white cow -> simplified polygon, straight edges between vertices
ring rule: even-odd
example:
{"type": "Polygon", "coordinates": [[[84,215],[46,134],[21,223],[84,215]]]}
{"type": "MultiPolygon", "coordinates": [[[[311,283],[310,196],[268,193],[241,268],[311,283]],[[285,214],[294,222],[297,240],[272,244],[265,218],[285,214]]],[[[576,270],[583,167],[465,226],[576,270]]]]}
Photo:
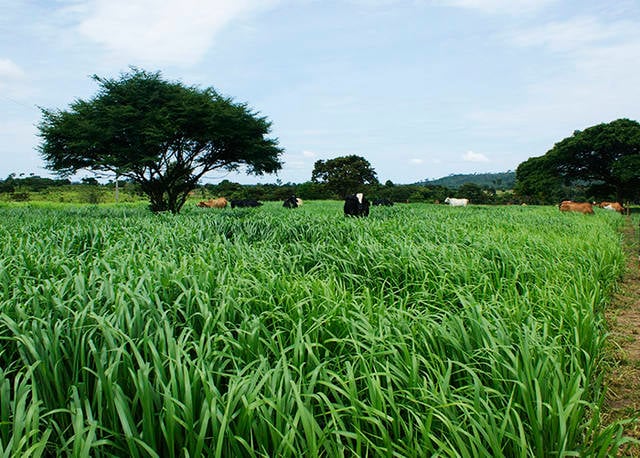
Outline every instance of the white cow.
{"type": "Polygon", "coordinates": [[[449,204],[451,206],[467,206],[469,201],[469,199],[465,198],[457,199],[459,198],[452,198],[448,197],[445,199],[445,203],[449,204]]]}

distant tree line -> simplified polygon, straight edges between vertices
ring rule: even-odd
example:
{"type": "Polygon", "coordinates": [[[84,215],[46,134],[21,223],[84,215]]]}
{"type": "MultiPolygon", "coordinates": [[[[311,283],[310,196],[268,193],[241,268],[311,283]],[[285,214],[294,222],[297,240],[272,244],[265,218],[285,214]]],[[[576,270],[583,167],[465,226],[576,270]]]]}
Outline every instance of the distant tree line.
{"type": "MultiPolygon", "coordinates": [[[[398,203],[413,203],[417,202],[442,203],[446,197],[468,198],[472,204],[557,204],[560,200],[567,198],[578,201],[595,200],[593,193],[594,186],[581,183],[569,185],[540,186],[540,194],[522,195],[515,190],[501,190],[494,187],[471,182],[467,182],[454,189],[446,186],[427,184],[395,184],[388,179],[384,184],[379,183],[359,185],[358,189],[372,199],[388,199],[398,203]]],[[[39,200],[59,202],[98,203],[115,201],[115,182],[100,183],[94,178],[83,178],[79,181],[72,181],[68,179],[54,179],[32,175],[20,177],[12,173],[5,180],[0,179],[0,201],[22,201],[39,200]]],[[[344,196],[326,184],[311,181],[297,183],[241,184],[226,179],[216,184],[208,183],[199,185],[189,194],[192,200],[204,200],[214,197],[226,197],[230,199],[254,199],[262,201],[283,201],[292,195],[308,200],[341,200],[344,196]]],[[[120,202],[145,201],[146,196],[138,184],[130,180],[118,180],[120,202]]]]}
{"type": "Polygon", "coordinates": [[[516,173],[513,171],[506,171],[508,172],[486,173],[460,174],[453,174],[433,180],[425,180],[418,183],[425,185],[439,185],[453,189],[457,189],[467,184],[471,183],[476,184],[484,188],[493,189],[502,191],[513,190],[516,179],[516,173]]]}
{"type": "Polygon", "coordinates": [[[50,187],[62,186],[71,184],[70,179],[57,179],[45,178],[32,174],[28,176],[21,175],[17,177],[15,173],[11,173],[6,179],[0,181],[0,192],[7,193],[12,193],[18,191],[23,188],[33,192],[37,192],[42,191],[50,187]]]}
{"type": "MultiPolygon", "coordinates": [[[[24,201],[35,200],[66,202],[100,203],[114,200],[116,182],[100,183],[94,178],[84,178],[80,181],[73,182],[68,179],[54,179],[32,175],[22,178],[12,174],[0,182],[0,200],[24,201]]],[[[519,203],[513,193],[509,191],[503,192],[490,187],[467,183],[456,189],[435,185],[409,184],[395,184],[389,180],[383,184],[377,183],[360,185],[358,189],[372,199],[383,198],[400,203],[420,202],[437,203],[443,202],[446,197],[465,197],[475,204],[498,204],[519,203]]],[[[340,200],[344,197],[325,183],[309,181],[301,183],[241,184],[226,179],[216,184],[200,184],[191,192],[190,197],[195,200],[222,196],[232,199],[254,199],[262,201],[283,201],[291,195],[295,195],[305,200],[340,200]]],[[[119,180],[120,201],[146,200],[146,196],[138,184],[130,180],[119,180]]]]}

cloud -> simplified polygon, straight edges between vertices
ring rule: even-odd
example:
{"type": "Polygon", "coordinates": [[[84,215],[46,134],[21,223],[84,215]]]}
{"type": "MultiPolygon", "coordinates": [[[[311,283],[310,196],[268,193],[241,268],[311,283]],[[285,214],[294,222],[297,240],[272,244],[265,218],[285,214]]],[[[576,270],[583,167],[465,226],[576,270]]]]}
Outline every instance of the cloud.
{"type": "Polygon", "coordinates": [[[308,170],[309,175],[311,174],[311,170],[313,166],[314,160],[318,155],[317,153],[307,150],[297,153],[293,153],[287,152],[283,158],[287,168],[288,169],[297,170],[295,171],[308,170]]]}
{"type": "Polygon", "coordinates": [[[463,161],[468,162],[473,162],[477,163],[484,162],[490,162],[489,160],[484,154],[471,151],[467,151],[462,157],[463,161]]]}
{"type": "Polygon", "coordinates": [[[634,35],[638,36],[637,24],[623,21],[605,24],[595,17],[584,16],[572,18],[566,21],[558,21],[527,29],[521,29],[510,33],[507,40],[516,46],[529,47],[541,47],[546,48],[552,52],[563,53],[569,53],[582,52],[589,49],[589,47],[602,45],[609,41],[614,42],[619,42],[622,36],[632,37],[634,35]]]}
{"type": "Polygon", "coordinates": [[[16,64],[12,60],[8,59],[0,59],[0,82],[4,80],[11,79],[18,79],[22,78],[25,74],[23,70],[16,64]]]}
{"type": "Polygon", "coordinates": [[[469,118],[477,129],[487,136],[498,137],[503,141],[527,143],[530,156],[543,155],[554,143],[572,134],[575,129],[583,129],[602,122],[610,122],[621,117],[637,119],[640,113],[640,93],[632,89],[637,87],[637,76],[640,72],[640,60],[633,57],[640,55],[640,28],[627,19],[609,20],[603,18],[583,15],[565,20],[511,30],[504,38],[505,43],[522,53],[544,53],[544,58],[552,63],[548,66],[540,65],[535,74],[523,88],[520,97],[502,110],[492,107],[480,108],[469,114],[469,118]]]}
{"type": "MultiPolygon", "coordinates": [[[[34,90],[27,74],[21,67],[9,59],[0,59],[0,95],[4,98],[14,103],[14,107],[21,106],[31,109],[33,107],[22,104],[23,102],[34,90]]],[[[4,113],[6,116],[6,108],[4,113]]]]}
{"type": "Polygon", "coordinates": [[[435,3],[440,5],[478,10],[478,11],[488,13],[528,14],[544,8],[559,0],[436,0],[435,3]]]}
{"type": "Polygon", "coordinates": [[[160,2],[156,0],[93,0],[87,6],[87,15],[80,23],[78,27],[80,33],[87,38],[102,45],[109,51],[128,62],[159,63],[183,65],[191,65],[200,61],[214,42],[216,34],[233,21],[247,14],[276,5],[281,0],[164,0],[160,2]]]}
{"type": "Polygon", "coordinates": [[[409,160],[410,165],[411,164],[415,164],[418,165],[424,163],[424,160],[419,158],[413,158],[409,160]]]}

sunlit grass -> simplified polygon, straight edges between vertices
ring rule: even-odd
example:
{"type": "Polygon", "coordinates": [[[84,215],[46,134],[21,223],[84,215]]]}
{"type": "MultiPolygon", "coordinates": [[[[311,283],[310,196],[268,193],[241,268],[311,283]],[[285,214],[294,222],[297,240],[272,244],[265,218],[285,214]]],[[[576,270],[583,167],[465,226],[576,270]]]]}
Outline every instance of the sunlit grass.
{"type": "Polygon", "coordinates": [[[616,231],[620,216],[599,212],[594,216],[560,214],[557,209],[540,207],[460,208],[417,204],[373,209],[369,219],[345,219],[338,202],[309,202],[293,212],[271,202],[260,208],[213,211],[187,206],[179,216],[149,214],[143,205],[103,207],[80,206],[51,208],[22,205],[0,207],[0,454],[6,456],[49,454],[80,456],[450,456],[489,457],[604,456],[621,441],[618,428],[600,429],[599,410],[602,400],[600,366],[606,331],[602,314],[625,262],[616,231]]]}

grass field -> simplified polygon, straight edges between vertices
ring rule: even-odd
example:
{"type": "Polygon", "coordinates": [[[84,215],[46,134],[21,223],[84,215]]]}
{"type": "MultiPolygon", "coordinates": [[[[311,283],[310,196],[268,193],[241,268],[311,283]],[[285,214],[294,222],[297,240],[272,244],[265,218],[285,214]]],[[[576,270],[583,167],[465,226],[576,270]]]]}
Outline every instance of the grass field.
{"type": "Polygon", "coordinates": [[[621,216],[600,210],[593,216],[561,213],[554,207],[451,207],[421,204],[374,208],[368,219],[344,219],[340,202],[308,202],[300,209],[288,210],[273,202],[257,209],[200,210],[189,204],[179,216],[151,214],[143,204],[102,206],[11,204],[0,208],[0,456],[119,456],[148,457],[313,456],[501,457],[608,456],[623,440],[620,425],[601,426],[603,355],[607,330],[603,313],[625,265],[618,229],[621,216]]]}

